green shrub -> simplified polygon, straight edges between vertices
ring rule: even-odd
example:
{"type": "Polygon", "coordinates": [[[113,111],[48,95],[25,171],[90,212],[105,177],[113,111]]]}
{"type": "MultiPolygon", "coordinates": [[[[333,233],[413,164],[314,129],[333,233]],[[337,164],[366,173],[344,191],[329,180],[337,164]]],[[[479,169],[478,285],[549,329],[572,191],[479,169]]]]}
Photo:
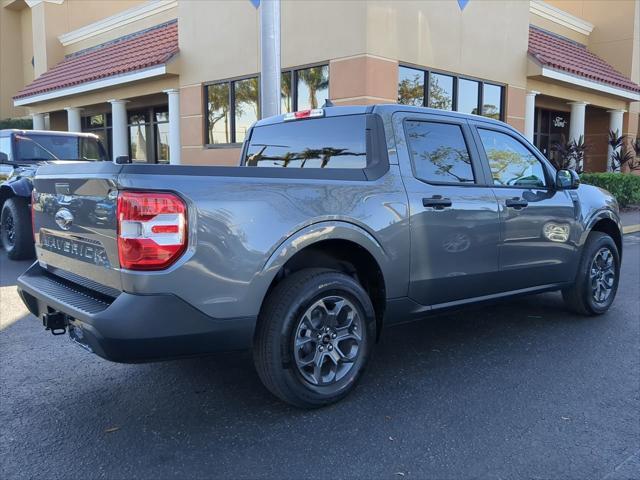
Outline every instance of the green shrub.
{"type": "Polygon", "coordinates": [[[22,129],[24,130],[33,128],[32,123],[32,118],[7,118],[9,119],[0,120],[0,129],[22,129]]]}
{"type": "Polygon", "coordinates": [[[617,200],[620,206],[626,206],[632,204],[640,204],[640,176],[631,174],[613,173],[585,173],[580,176],[583,183],[600,187],[610,192],[617,200]]]}

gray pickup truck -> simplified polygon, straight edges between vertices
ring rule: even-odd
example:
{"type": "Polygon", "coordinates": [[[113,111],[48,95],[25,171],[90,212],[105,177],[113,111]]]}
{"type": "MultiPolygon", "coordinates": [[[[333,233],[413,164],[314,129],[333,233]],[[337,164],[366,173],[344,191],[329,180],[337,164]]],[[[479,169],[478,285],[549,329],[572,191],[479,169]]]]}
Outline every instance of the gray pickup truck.
{"type": "Polygon", "coordinates": [[[398,105],[321,108],[262,120],[250,129],[238,167],[126,165],[103,162],[41,166],[34,181],[33,214],[38,260],[18,279],[19,291],[27,307],[55,334],[69,333],[71,339],[97,355],[117,362],[137,362],[251,348],[259,376],[271,393],[299,407],[317,407],[339,400],[350,392],[362,374],[383,328],[445,309],[517,295],[560,290],[570,308],[584,315],[602,314],[612,305],[618,284],[622,244],[617,203],[606,191],[580,183],[574,171],[556,170],[521,134],[503,123],[481,117],[398,105]]]}

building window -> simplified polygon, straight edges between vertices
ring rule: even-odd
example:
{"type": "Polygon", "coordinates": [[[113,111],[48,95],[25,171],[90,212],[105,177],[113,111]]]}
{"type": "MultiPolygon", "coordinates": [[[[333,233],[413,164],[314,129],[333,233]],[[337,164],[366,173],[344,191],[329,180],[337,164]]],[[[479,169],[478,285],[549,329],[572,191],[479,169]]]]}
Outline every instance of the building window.
{"type": "Polygon", "coordinates": [[[208,146],[242,143],[249,128],[259,118],[259,84],[258,77],[251,77],[235,80],[215,83],[205,86],[206,109],[207,111],[206,120],[207,142],[208,146]]]}
{"type": "Polygon", "coordinates": [[[503,86],[485,82],[432,71],[400,66],[398,84],[398,103],[416,106],[427,106],[431,108],[446,110],[453,110],[465,113],[478,114],[500,120],[504,118],[503,104],[504,90],[503,86]]]}
{"type": "Polygon", "coordinates": [[[129,113],[130,157],[133,163],[169,163],[168,132],[168,108],[165,106],[127,112],[129,113]]]}
{"type": "Polygon", "coordinates": [[[169,125],[168,108],[166,109],[156,109],[154,112],[155,119],[154,126],[156,153],[156,159],[158,163],[169,163],[169,125]]]}
{"type": "MultiPolygon", "coordinates": [[[[169,163],[169,144],[168,140],[169,130],[168,106],[159,106],[130,111],[128,113],[129,149],[129,154],[133,163],[169,163]]],[[[112,119],[110,113],[99,113],[83,117],[82,122],[82,131],[99,135],[111,159],[112,137],[112,119]]]]}
{"type": "Polygon", "coordinates": [[[329,65],[319,65],[307,68],[287,70],[282,72],[281,83],[281,109],[282,113],[287,113],[302,110],[322,107],[326,99],[329,98],[329,65]]]}
{"type": "Polygon", "coordinates": [[[235,136],[233,140],[235,144],[243,142],[250,127],[258,119],[259,105],[258,107],[259,91],[259,86],[258,77],[246,79],[234,82],[234,132],[235,136]]]}
{"type": "Polygon", "coordinates": [[[435,108],[445,110],[452,110],[454,103],[454,78],[450,76],[434,73],[429,75],[425,72],[429,79],[428,100],[428,106],[431,108],[435,108]]]}
{"type": "Polygon", "coordinates": [[[464,79],[458,79],[458,101],[456,111],[464,113],[475,114],[477,115],[479,111],[478,107],[479,103],[479,83],[475,81],[464,79]]]}
{"type": "MultiPolygon", "coordinates": [[[[205,119],[207,140],[207,146],[225,145],[243,143],[250,127],[259,117],[259,81],[258,76],[250,77],[218,82],[205,85],[205,94],[207,115],[205,119]]],[[[281,109],[282,113],[321,107],[329,95],[329,68],[327,64],[300,69],[283,70],[281,80],[281,109]]]]}
{"type": "Polygon", "coordinates": [[[425,76],[423,71],[406,67],[400,67],[399,72],[398,95],[398,103],[401,104],[416,106],[424,106],[425,102],[424,87],[425,89],[424,78],[425,76]]]}
{"type": "Polygon", "coordinates": [[[150,126],[148,117],[146,112],[136,112],[134,113],[129,113],[129,119],[130,155],[131,161],[135,163],[148,163],[148,142],[150,126]]]}
{"type": "Polygon", "coordinates": [[[416,178],[427,182],[474,183],[474,175],[470,157],[460,125],[420,121],[406,121],[405,126],[406,136],[416,178]]]}
{"type": "Polygon", "coordinates": [[[103,113],[82,117],[82,132],[92,133],[100,137],[110,159],[111,157],[111,145],[112,147],[111,134],[112,130],[111,121],[111,114],[103,113]]]}
{"type": "Polygon", "coordinates": [[[498,120],[500,120],[502,116],[502,103],[503,87],[497,85],[485,83],[483,85],[483,91],[482,110],[484,116],[498,120]]]}

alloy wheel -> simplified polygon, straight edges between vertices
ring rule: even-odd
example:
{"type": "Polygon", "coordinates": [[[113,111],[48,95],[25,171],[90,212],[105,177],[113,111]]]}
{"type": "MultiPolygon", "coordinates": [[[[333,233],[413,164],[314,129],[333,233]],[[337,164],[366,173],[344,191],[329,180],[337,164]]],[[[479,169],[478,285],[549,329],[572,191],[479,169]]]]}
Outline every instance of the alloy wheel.
{"type": "Polygon", "coordinates": [[[353,368],[354,364],[361,352],[364,332],[363,321],[359,312],[351,302],[342,296],[332,295],[318,300],[307,309],[299,320],[294,337],[294,357],[297,369],[305,380],[315,386],[326,386],[339,381],[353,368]]]}
{"type": "Polygon", "coordinates": [[[10,211],[6,211],[4,218],[2,220],[3,240],[6,247],[12,247],[15,243],[15,237],[16,235],[14,218],[10,211]]]}
{"type": "Polygon", "coordinates": [[[592,261],[590,269],[590,275],[592,294],[593,300],[598,304],[602,304],[606,303],[612,293],[615,284],[616,274],[614,255],[608,247],[602,247],[597,252],[592,261]]]}

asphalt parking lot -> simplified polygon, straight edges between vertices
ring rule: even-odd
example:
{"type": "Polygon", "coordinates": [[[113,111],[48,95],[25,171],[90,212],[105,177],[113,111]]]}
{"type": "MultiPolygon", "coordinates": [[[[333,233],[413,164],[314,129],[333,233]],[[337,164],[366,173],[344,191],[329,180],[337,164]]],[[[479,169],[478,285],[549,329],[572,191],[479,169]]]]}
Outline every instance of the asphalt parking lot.
{"type": "Polygon", "coordinates": [[[312,412],[295,410],[274,399],[261,385],[247,353],[142,365],[112,364],[88,353],[68,341],[45,332],[37,319],[27,314],[15,291],[15,277],[29,265],[0,259],[0,478],[256,478],[501,478],[640,479],[640,234],[626,235],[622,278],[617,300],[608,314],[598,318],[580,318],[565,311],[558,294],[545,294],[451,314],[385,331],[367,375],[353,395],[338,405],[312,412]]]}

